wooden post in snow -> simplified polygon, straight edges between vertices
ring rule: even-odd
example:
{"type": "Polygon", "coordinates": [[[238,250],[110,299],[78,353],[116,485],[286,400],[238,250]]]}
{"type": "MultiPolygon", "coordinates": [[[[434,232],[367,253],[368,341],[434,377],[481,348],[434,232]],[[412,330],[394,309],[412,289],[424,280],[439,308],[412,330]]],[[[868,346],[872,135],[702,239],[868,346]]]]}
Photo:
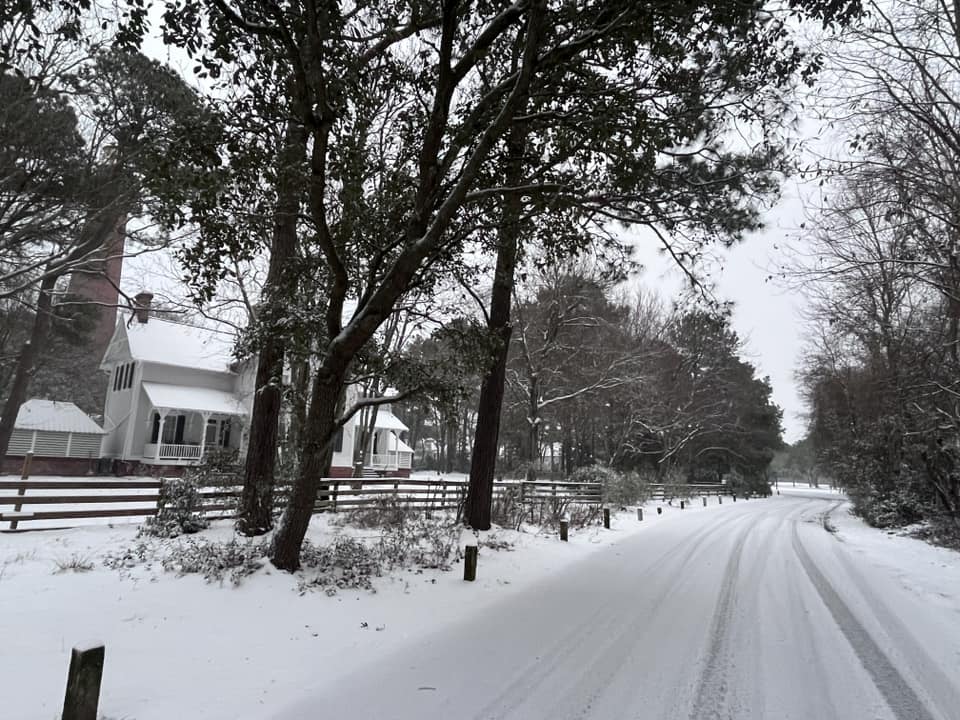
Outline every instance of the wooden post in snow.
{"type": "Polygon", "coordinates": [[[104,646],[100,645],[84,649],[73,648],[69,668],[62,720],[97,720],[97,712],[105,652],[104,646]]]}
{"type": "Polygon", "coordinates": [[[662,507],[658,506],[657,509],[657,513],[658,515],[662,515],[663,510],[662,507]]]}
{"type": "MultiPolygon", "coordinates": [[[[23,461],[21,472],[21,481],[25,482],[29,479],[34,453],[31,451],[26,454],[23,461]]],[[[17,488],[17,495],[21,496],[25,495],[26,489],[24,485],[17,488]]],[[[18,526],[18,520],[11,520],[9,530],[16,530],[18,526]]],[[[14,504],[13,512],[22,512],[22,503],[14,504]]]]}
{"type": "Polygon", "coordinates": [[[643,519],[643,508],[637,508],[637,517],[638,521],[642,521],[643,519]]]}
{"type": "Polygon", "coordinates": [[[703,507],[707,507],[707,498],[706,496],[702,496],[702,499],[703,507]]]}
{"type": "Polygon", "coordinates": [[[609,508],[603,508],[603,524],[605,529],[610,529],[610,512],[609,508]]]}
{"type": "Polygon", "coordinates": [[[564,519],[560,520],[559,527],[559,536],[561,541],[568,541],[568,520],[564,519]]]}
{"type": "Polygon", "coordinates": [[[21,473],[21,480],[25,480],[29,479],[34,453],[31,451],[26,454],[23,461],[21,473]]]}
{"type": "Polygon", "coordinates": [[[685,502],[686,501],[682,500],[680,502],[680,508],[681,510],[685,509],[685,502]]]}
{"type": "Polygon", "coordinates": [[[465,549],[464,580],[467,581],[475,581],[476,576],[478,553],[478,546],[472,545],[467,545],[465,549]]]}

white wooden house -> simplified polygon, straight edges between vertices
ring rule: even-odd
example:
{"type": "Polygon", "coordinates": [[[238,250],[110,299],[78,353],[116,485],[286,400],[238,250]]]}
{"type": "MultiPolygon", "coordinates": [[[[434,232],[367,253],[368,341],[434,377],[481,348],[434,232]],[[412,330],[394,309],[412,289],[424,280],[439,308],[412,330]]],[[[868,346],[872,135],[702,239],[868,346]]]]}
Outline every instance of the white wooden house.
{"type": "MultiPolygon", "coordinates": [[[[233,357],[233,337],[225,333],[151,316],[149,293],[137,295],[138,308],[133,317],[121,317],[103,358],[100,369],[110,374],[104,414],[103,456],[134,464],[172,466],[196,465],[212,450],[235,450],[241,455],[246,451],[255,384],[256,362],[238,361],[233,357]]],[[[378,412],[374,447],[367,458],[366,466],[381,473],[408,473],[413,452],[398,436],[408,428],[386,409],[378,412]]],[[[356,420],[345,427],[334,454],[331,474],[344,477],[351,473],[356,420]]]]}

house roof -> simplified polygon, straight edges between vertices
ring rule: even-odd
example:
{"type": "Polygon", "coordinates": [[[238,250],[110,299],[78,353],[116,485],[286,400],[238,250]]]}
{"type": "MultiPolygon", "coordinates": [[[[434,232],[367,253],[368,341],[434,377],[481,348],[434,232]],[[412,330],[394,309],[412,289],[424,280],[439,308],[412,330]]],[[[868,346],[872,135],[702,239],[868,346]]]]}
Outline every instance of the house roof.
{"type": "MultiPolygon", "coordinates": [[[[380,429],[387,429],[392,430],[405,431],[409,429],[403,422],[390,411],[386,410],[381,407],[377,412],[375,424],[375,428],[380,429]]],[[[352,421],[354,425],[360,423],[360,413],[354,415],[352,421]]]]}
{"type": "Polygon", "coordinates": [[[20,406],[14,428],[18,430],[105,434],[104,430],[75,404],[63,401],[54,401],[38,399],[31,399],[20,406]]]}
{"type": "Polygon", "coordinates": [[[127,325],[125,329],[131,357],[135,360],[168,365],[224,372],[229,372],[233,359],[234,336],[228,333],[151,317],[147,323],[140,323],[135,320],[127,325]]]}
{"type": "Polygon", "coordinates": [[[181,410],[230,415],[245,415],[246,412],[236,396],[228,392],[212,389],[151,382],[143,382],[142,385],[153,407],[162,410],[181,410]]]}

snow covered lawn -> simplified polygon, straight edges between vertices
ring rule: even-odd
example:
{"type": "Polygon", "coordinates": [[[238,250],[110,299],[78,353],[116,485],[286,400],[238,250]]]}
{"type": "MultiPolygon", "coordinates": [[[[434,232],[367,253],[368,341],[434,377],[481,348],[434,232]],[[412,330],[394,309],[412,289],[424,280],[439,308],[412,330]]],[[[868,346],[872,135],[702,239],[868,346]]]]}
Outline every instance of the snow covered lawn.
{"type": "MultiPolygon", "coordinates": [[[[104,567],[103,558],[135,544],[136,525],[95,526],[61,530],[0,534],[0,632],[5,639],[0,661],[5,717],[49,720],[59,717],[71,647],[98,639],[107,645],[100,713],[111,720],[146,720],[182,716],[191,718],[241,718],[286,701],[314,677],[349,672],[373,655],[389,651],[414,636],[433,631],[462,617],[468,611],[492,604],[568,566],[592,552],[680,515],[679,508],[665,506],[661,517],[651,503],[641,524],[633,511],[615,514],[610,532],[597,527],[571,532],[569,543],[560,543],[555,534],[498,530],[482,534],[477,582],[464,583],[461,562],[450,571],[397,571],[376,580],[376,593],[342,590],[332,597],[320,591],[297,592],[298,579],[266,566],[234,588],[229,581],[210,584],[197,575],[177,576],[162,570],[158,563],[117,571],[104,567]],[[513,550],[493,550],[482,546],[492,536],[513,543],[513,550]],[[72,565],[92,568],[88,570],[59,569],[72,565]]],[[[329,514],[314,517],[308,536],[316,544],[328,543],[337,533],[374,536],[378,531],[332,527],[329,514]]],[[[220,522],[201,534],[205,538],[227,540],[233,536],[230,522],[220,522]]],[[[706,510],[697,503],[684,514],[720,510],[712,497],[706,510]]],[[[461,546],[477,541],[471,532],[462,532],[461,546]]]]}
{"type": "MultiPolygon", "coordinates": [[[[642,524],[634,511],[615,513],[611,531],[597,527],[571,532],[571,542],[562,544],[554,534],[500,530],[482,534],[477,582],[463,583],[460,562],[450,571],[396,571],[375,580],[376,593],[341,590],[332,597],[320,591],[298,592],[298,579],[265,566],[234,588],[229,581],[209,584],[196,574],[179,577],[154,564],[116,571],[104,567],[104,556],[118,553],[135,542],[136,527],[125,525],[0,535],[0,630],[5,640],[0,659],[0,686],[6,718],[52,720],[59,717],[71,647],[98,639],[106,644],[106,661],[101,700],[101,716],[114,720],[260,718],[288,705],[321,678],[330,683],[403,646],[412,639],[450,627],[482,607],[494,611],[537,583],[562,573],[578,573],[576,562],[635,535],[677,522],[688,528],[703,527],[743,504],[710,498],[707,509],[697,500],[685,511],[663,505],[663,516],[656,513],[657,502],[646,505],[642,524]],[[492,536],[513,543],[512,551],[482,547],[492,536]]],[[[930,623],[960,613],[960,555],[867,528],[838,507],[831,516],[840,539],[867,562],[938,605],[930,623]]],[[[372,536],[378,531],[336,527],[329,515],[315,516],[308,537],[316,544],[327,544],[339,533],[372,536]]],[[[225,541],[233,536],[230,523],[222,521],[200,535],[225,541]]],[[[461,546],[477,541],[471,532],[461,533],[461,546]]],[[[750,500],[760,511],[766,501],[750,500]]]]}

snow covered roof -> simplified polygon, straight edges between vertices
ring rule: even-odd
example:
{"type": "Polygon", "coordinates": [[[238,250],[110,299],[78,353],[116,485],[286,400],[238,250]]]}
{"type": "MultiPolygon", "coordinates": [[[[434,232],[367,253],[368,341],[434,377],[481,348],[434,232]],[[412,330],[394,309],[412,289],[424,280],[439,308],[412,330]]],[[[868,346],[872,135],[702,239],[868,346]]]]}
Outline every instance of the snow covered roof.
{"type": "Polygon", "coordinates": [[[126,332],[130,353],[133,359],[153,363],[224,372],[228,372],[234,360],[233,353],[234,335],[218,331],[152,317],[145,323],[134,321],[127,325],[126,332]]]}
{"type": "Polygon", "coordinates": [[[31,399],[20,406],[15,424],[15,429],[61,432],[104,434],[104,430],[75,404],[63,401],[54,401],[38,399],[31,399]]]}
{"type": "MultiPolygon", "coordinates": [[[[392,430],[405,431],[409,429],[402,421],[391,412],[381,407],[378,411],[376,417],[375,428],[380,429],[387,429],[392,430]]],[[[355,425],[360,422],[360,413],[353,415],[352,422],[355,425]]]]}
{"type": "Polygon", "coordinates": [[[152,405],[156,408],[166,410],[181,410],[230,415],[246,415],[245,411],[237,397],[231,393],[219,390],[151,382],[143,382],[142,385],[152,405]]]}

